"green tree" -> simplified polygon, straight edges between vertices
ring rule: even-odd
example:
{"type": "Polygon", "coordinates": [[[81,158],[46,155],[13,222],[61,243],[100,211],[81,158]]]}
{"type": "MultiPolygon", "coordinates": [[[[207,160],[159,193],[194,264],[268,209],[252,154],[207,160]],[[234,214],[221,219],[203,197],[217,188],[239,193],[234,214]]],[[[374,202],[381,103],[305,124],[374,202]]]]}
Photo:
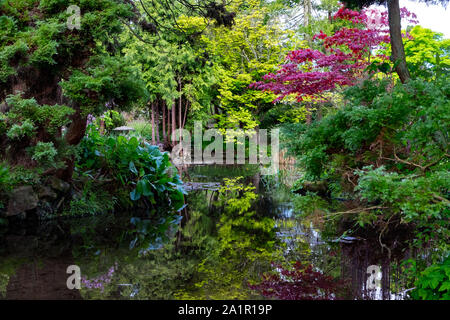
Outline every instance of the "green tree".
{"type": "MultiPolygon", "coordinates": [[[[122,1],[106,0],[75,1],[81,10],[80,29],[69,30],[67,22],[72,13],[67,13],[67,1],[55,0],[26,0],[13,2],[2,0],[0,4],[0,94],[1,112],[6,115],[6,128],[11,131],[15,126],[22,126],[28,122],[33,124],[33,132],[19,143],[12,143],[11,137],[0,135],[1,157],[7,157],[12,164],[30,160],[26,149],[41,142],[47,143],[53,142],[57,148],[64,145],[77,145],[85,135],[87,114],[101,114],[105,109],[114,107],[125,109],[144,95],[143,88],[129,62],[121,56],[119,47],[114,45],[123,27],[120,19],[133,20],[133,13],[130,5],[122,1]],[[63,134],[61,128],[67,125],[67,131],[63,134]]],[[[58,175],[67,180],[71,180],[73,169],[73,156],[60,155],[65,158],[66,166],[58,171],[58,175]]]]}
{"type": "Polygon", "coordinates": [[[275,17],[268,19],[270,11],[263,1],[257,0],[237,1],[230,5],[230,11],[239,11],[235,19],[235,24],[230,30],[222,27],[213,29],[208,36],[208,47],[215,62],[215,72],[219,80],[217,89],[219,102],[219,109],[216,113],[219,129],[236,128],[242,128],[248,130],[253,129],[259,125],[260,119],[271,107],[275,96],[268,92],[263,92],[249,88],[250,84],[260,80],[265,74],[275,71],[278,65],[283,59],[286,53],[296,42],[290,43],[294,33],[282,30],[275,17]]]}
{"type": "Polygon", "coordinates": [[[127,55],[134,61],[141,71],[150,95],[149,104],[153,130],[152,135],[153,141],[160,142],[160,128],[162,123],[162,133],[164,142],[169,142],[173,131],[177,128],[184,128],[189,119],[188,114],[204,109],[209,110],[213,96],[210,89],[216,81],[212,72],[211,63],[204,48],[205,42],[200,36],[209,23],[205,18],[185,15],[181,14],[176,20],[178,33],[169,32],[155,36],[147,35],[140,39],[133,39],[127,48],[127,55]]]}
{"type": "MultiPolygon", "coordinates": [[[[391,59],[395,65],[395,69],[403,84],[404,83],[410,80],[411,76],[407,67],[404,45],[402,40],[401,21],[401,17],[399,0],[343,0],[343,3],[350,7],[358,7],[360,8],[367,7],[373,4],[381,4],[386,3],[388,8],[388,14],[390,34],[391,48],[392,52],[391,59]]],[[[420,1],[433,4],[440,3],[444,5],[448,4],[448,0],[420,0],[420,1]]]]}
{"type": "Polygon", "coordinates": [[[405,40],[405,47],[406,59],[410,72],[414,77],[431,78],[435,76],[439,77],[449,73],[450,67],[450,39],[444,39],[442,34],[434,32],[432,30],[424,28],[420,26],[416,26],[411,30],[409,32],[411,38],[405,40]]]}

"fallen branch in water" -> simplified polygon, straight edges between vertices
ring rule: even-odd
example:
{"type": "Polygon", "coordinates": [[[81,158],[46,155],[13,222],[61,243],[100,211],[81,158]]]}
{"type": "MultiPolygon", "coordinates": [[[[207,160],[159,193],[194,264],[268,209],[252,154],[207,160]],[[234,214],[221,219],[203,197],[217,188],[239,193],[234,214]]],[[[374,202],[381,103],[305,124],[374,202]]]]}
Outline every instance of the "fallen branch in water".
{"type": "Polygon", "coordinates": [[[341,215],[345,214],[358,213],[363,212],[369,210],[383,209],[387,209],[390,207],[376,206],[372,206],[374,207],[364,208],[357,208],[349,210],[350,211],[337,212],[329,214],[330,215],[341,215]]]}
{"type": "Polygon", "coordinates": [[[372,206],[374,207],[364,208],[357,208],[346,211],[330,213],[326,215],[328,216],[323,220],[330,220],[334,217],[341,215],[350,214],[355,214],[367,211],[381,209],[387,209],[390,207],[376,206],[372,206]]]}

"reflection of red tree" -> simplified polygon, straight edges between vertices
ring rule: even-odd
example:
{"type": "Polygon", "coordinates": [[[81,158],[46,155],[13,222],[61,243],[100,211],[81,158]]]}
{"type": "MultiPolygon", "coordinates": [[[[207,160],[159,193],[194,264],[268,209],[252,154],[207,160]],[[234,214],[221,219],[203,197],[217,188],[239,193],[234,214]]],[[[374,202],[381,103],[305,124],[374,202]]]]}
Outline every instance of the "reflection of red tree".
{"type": "Polygon", "coordinates": [[[254,285],[248,285],[253,290],[259,291],[265,298],[274,298],[282,300],[332,300],[342,298],[346,291],[343,281],[335,279],[318,271],[314,271],[312,265],[304,265],[297,261],[290,270],[278,265],[273,266],[279,270],[277,273],[265,274],[261,283],[254,285]]]}

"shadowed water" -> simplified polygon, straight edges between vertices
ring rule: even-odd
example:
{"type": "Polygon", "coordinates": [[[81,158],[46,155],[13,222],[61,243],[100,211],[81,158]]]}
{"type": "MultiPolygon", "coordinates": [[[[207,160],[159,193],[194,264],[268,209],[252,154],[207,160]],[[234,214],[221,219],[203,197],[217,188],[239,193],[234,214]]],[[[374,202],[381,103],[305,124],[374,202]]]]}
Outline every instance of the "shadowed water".
{"type": "Polygon", "coordinates": [[[337,230],[321,230],[311,222],[299,218],[292,202],[294,196],[289,190],[299,175],[293,167],[283,168],[277,176],[262,176],[257,166],[223,166],[210,165],[185,168],[183,176],[188,193],[187,206],[181,213],[182,217],[178,227],[174,225],[164,236],[152,240],[145,246],[131,245],[133,238],[126,226],[135,213],[105,214],[93,217],[56,219],[43,221],[31,217],[21,223],[2,230],[0,234],[0,298],[7,299],[260,299],[265,298],[258,292],[250,289],[248,284],[260,282],[264,273],[277,271],[272,262],[298,261],[314,266],[314,269],[341,280],[347,290],[340,298],[353,299],[394,299],[402,296],[390,294],[391,268],[388,252],[383,252],[374,240],[352,237],[336,238],[337,230]],[[81,290],[68,290],[66,281],[69,276],[65,271],[69,265],[79,265],[82,275],[81,290]],[[367,268],[372,265],[379,265],[382,277],[376,290],[367,291],[368,276],[367,268]],[[235,186],[226,189],[231,184],[235,186]]]}

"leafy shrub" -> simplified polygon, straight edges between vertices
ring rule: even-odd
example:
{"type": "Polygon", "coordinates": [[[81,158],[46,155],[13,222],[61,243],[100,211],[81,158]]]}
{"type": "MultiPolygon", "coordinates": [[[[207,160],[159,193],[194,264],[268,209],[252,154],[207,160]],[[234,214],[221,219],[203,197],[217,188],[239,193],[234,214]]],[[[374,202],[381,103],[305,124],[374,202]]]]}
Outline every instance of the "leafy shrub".
{"type": "MultiPolygon", "coordinates": [[[[348,89],[346,93],[348,104],[311,125],[291,125],[285,127],[285,135],[290,152],[299,155],[301,163],[306,170],[305,178],[314,181],[326,180],[330,183],[339,183],[341,187],[333,188],[339,192],[346,191],[350,193],[361,192],[362,198],[372,202],[378,201],[394,203],[398,203],[386,197],[395,197],[395,191],[404,190],[404,194],[413,197],[411,190],[420,186],[433,185],[433,189],[423,195],[428,197],[433,193],[437,198],[445,196],[445,190],[449,188],[444,179],[436,179],[423,172],[434,175],[433,170],[443,172],[447,171],[448,145],[448,133],[450,129],[450,106],[449,102],[450,88],[448,82],[427,82],[420,80],[414,80],[407,84],[394,87],[390,93],[386,91],[386,81],[366,82],[360,87],[356,86],[348,89]],[[401,179],[409,176],[413,179],[421,178],[414,182],[410,182],[406,192],[407,183],[401,179]],[[380,171],[369,173],[383,165],[386,173],[381,179],[380,171]],[[360,187],[356,188],[357,178],[362,175],[367,178],[359,180],[360,187]],[[405,175],[395,177],[390,173],[405,175]],[[371,195],[368,194],[368,188],[372,188],[371,195]],[[406,188],[400,188],[399,182],[406,188]],[[440,180],[443,184],[435,185],[440,180]]],[[[342,194],[333,194],[336,198],[342,194]]]]}
{"type": "Polygon", "coordinates": [[[64,105],[39,105],[35,98],[25,99],[20,94],[8,95],[6,101],[8,107],[8,111],[0,116],[0,139],[8,137],[9,141],[6,140],[2,143],[4,147],[0,149],[0,157],[3,157],[11,163],[23,163],[26,161],[35,160],[41,165],[61,168],[65,165],[64,160],[71,156],[65,152],[68,149],[66,140],[60,136],[61,128],[70,122],[70,116],[74,113],[73,109],[64,105]],[[6,133],[6,137],[1,136],[6,133]]]}
{"type": "Polygon", "coordinates": [[[411,295],[413,299],[432,300],[450,300],[450,256],[448,256],[442,263],[433,265],[428,268],[422,272],[419,278],[416,282],[416,287],[413,291],[411,295]]]}
{"type": "Polygon", "coordinates": [[[106,132],[110,133],[112,130],[118,127],[125,126],[126,122],[122,114],[114,110],[109,110],[100,118],[96,118],[96,123],[97,127],[100,127],[100,121],[103,120],[105,126],[106,132]]]}
{"type": "Polygon", "coordinates": [[[168,153],[162,153],[159,148],[145,143],[141,144],[135,137],[128,139],[122,136],[114,137],[103,136],[98,133],[94,126],[90,126],[86,137],[81,144],[81,157],[78,163],[79,170],[99,170],[104,176],[109,177],[118,184],[117,188],[127,188],[130,193],[130,199],[134,201],[142,200],[147,206],[166,205],[170,208],[180,210],[184,205],[184,192],[180,178],[178,174],[172,174],[170,171],[175,169],[169,160],[168,153]]]}
{"type": "Polygon", "coordinates": [[[22,124],[22,125],[15,124],[8,130],[7,135],[9,139],[13,140],[17,140],[21,139],[25,137],[31,137],[33,134],[35,129],[33,124],[30,120],[26,119],[22,124]]]}
{"type": "Polygon", "coordinates": [[[195,273],[197,266],[193,258],[188,257],[175,249],[174,244],[170,243],[158,250],[149,251],[148,255],[141,259],[122,265],[119,276],[121,283],[129,283],[134,285],[125,288],[121,293],[122,296],[129,297],[134,290],[135,286],[139,285],[139,289],[135,294],[134,299],[153,299],[157,300],[166,299],[174,299],[174,293],[191,281],[195,273]]]}
{"type": "Polygon", "coordinates": [[[4,190],[9,184],[10,176],[8,167],[1,163],[0,164],[0,191],[4,190]]]}
{"type": "Polygon", "coordinates": [[[75,216],[91,215],[114,211],[115,199],[109,194],[103,190],[94,188],[91,182],[88,182],[84,187],[81,193],[75,196],[71,201],[69,206],[69,210],[64,214],[68,215],[75,216]]]}
{"type": "Polygon", "coordinates": [[[396,145],[397,150],[404,149],[406,144],[411,143],[410,154],[419,153],[420,157],[414,161],[425,159],[425,154],[437,160],[443,155],[448,139],[450,118],[449,107],[450,86],[448,82],[440,82],[430,83],[416,79],[407,85],[398,85],[391,92],[387,92],[387,81],[381,81],[377,82],[367,81],[360,87],[356,86],[346,90],[347,105],[328,115],[321,120],[308,125],[295,125],[285,126],[286,145],[291,152],[300,156],[300,162],[306,169],[307,178],[312,179],[324,178],[339,172],[335,162],[339,156],[340,164],[360,169],[375,162],[381,151],[385,158],[394,158],[392,145],[396,145]],[[382,141],[386,147],[382,151],[379,145],[382,141]]]}
{"type": "Polygon", "coordinates": [[[0,114],[0,136],[6,133],[7,126],[6,125],[6,116],[1,113],[0,114]]]}
{"type": "Polygon", "coordinates": [[[14,186],[15,185],[36,185],[40,183],[41,181],[41,176],[42,170],[36,169],[28,169],[21,166],[17,166],[10,170],[10,184],[14,186]]]}
{"type": "MultiPolygon", "coordinates": [[[[1,193],[6,190],[10,187],[10,181],[9,168],[3,164],[1,162],[0,164],[0,208],[1,210],[4,206],[3,202],[2,201],[2,195],[1,193]]],[[[0,224],[1,226],[1,222],[0,224]]]]}
{"type": "Polygon", "coordinates": [[[433,261],[448,252],[448,239],[450,232],[448,221],[450,211],[449,190],[449,172],[450,83],[442,78],[434,81],[412,80],[405,85],[399,84],[390,89],[386,81],[367,81],[361,85],[349,88],[345,94],[347,101],[346,105],[326,115],[320,120],[308,125],[285,125],[285,136],[289,150],[299,157],[300,163],[305,170],[305,176],[298,189],[307,186],[306,180],[313,183],[324,182],[326,189],[323,196],[320,191],[304,188],[305,194],[295,202],[307,214],[318,216],[324,221],[333,222],[346,220],[356,226],[364,227],[368,224],[382,233],[393,232],[396,222],[413,231],[409,238],[409,243],[416,247],[432,246],[436,248],[433,261]],[[327,201],[320,201],[319,197],[327,201]]]}
{"type": "Polygon", "coordinates": [[[450,216],[450,212],[446,210],[450,203],[443,201],[429,201],[439,194],[441,188],[445,189],[450,189],[450,174],[446,171],[438,171],[430,173],[428,177],[420,177],[412,179],[407,175],[403,175],[393,172],[388,172],[382,167],[375,169],[369,167],[364,170],[358,171],[360,177],[359,182],[356,188],[361,198],[372,203],[382,203],[389,206],[393,212],[401,212],[406,221],[411,221],[417,223],[422,219],[427,220],[434,218],[447,220],[450,216]]]}
{"type": "MultiPolygon", "coordinates": [[[[20,94],[16,95],[9,95],[6,100],[6,101],[11,110],[5,115],[9,122],[14,123],[24,122],[28,121],[35,127],[39,126],[45,128],[46,131],[54,135],[58,129],[70,122],[69,116],[75,112],[72,108],[62,105],[39,105],[35,99],[23,99],[20,94]]],[[[29,130],[33,132],[34,128],[29,130]]]]}
{"type": "Polygon", "coordinates": [[[38,142],[35,148],[34,147],[34,152],[32,158],[34,160],[47,165],[53,162],[58,153],[54,146],[55,145],[51,142],[46,143],[42,142],[38,142]]]}

